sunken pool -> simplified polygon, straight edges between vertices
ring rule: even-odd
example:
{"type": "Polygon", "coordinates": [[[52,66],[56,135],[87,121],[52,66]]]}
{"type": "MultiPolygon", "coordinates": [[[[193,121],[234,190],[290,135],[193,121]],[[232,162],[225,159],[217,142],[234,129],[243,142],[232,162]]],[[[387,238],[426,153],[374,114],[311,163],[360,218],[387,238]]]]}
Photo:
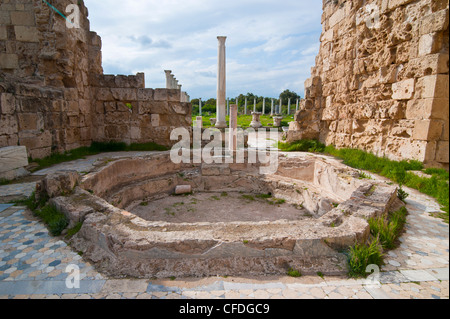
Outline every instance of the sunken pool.
{"type": "MultiPolygon", "coordinates": [[[[396,188],[382,182],[359,178],[359,172],[330,157],[305,153],[278,153],[278,170],[270,174],[261,174],[259,165],[247,163],[211,164],[174,164],[168,151],[130,158],[121,158],[100,163],[94,170],[78,178],[78,185],[70,195],[54,196],[51,200],[73,223],[83,222],[81,229],[71,240],[71,245],[87,259],[109,275],[118,277],[127,276],[140,278],[233,275],[262,275],[285,274],[291,267],[305,274],[341,274],[347,272],[347,259],[341,251],[358,242],[364,242],[369,235],[368,217],[386,214],[396,197],[396,188]],[[175,188],[180,185],[188,186],[192,192],[175,196],[175,188]]],[[[61,176],[49,176],[48,179],[61,180],[61,176]]],[[[59,175],[71,174],[75,172],[60,172],[59,175]]]]}

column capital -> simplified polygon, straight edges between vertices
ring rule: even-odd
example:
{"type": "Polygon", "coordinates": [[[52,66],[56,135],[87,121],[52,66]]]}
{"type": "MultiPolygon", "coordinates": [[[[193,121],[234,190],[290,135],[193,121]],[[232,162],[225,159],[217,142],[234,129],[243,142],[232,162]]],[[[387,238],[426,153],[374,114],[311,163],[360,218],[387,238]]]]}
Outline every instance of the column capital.
{"type": "Polygon", "coordinates": [[[224,44],[227,38],[226,36],[217,36],[218,41],[219,39],[219,44],[224,44]]]}

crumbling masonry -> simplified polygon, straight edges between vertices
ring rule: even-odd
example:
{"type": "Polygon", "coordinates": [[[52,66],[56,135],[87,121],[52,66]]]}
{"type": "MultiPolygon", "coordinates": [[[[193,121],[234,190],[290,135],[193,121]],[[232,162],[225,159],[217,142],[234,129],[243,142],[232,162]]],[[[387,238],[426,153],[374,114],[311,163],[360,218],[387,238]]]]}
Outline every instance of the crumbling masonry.
{"type": "Polygon", "coordinates": [[[318,139],[327,144],[333,144],[339,148],[344,147],[357,148],[394,159],[414,159],[424,162],[428,165],[448,168],[449,156],[449,1],[444,0],[324,0],[322,21],[323,29],[319,53],[309,79],[305,83],[305,99],[290,126],[288,137],[290,141],[305,138],[318,139]]]}
{"type": "MultiPolygon", "coordinates": [[[[129,143],[155,142],[162,145],[171,146],[170,136],[173,127],[191,127],[191,104],[186,102],[181,102],[181,91],[177,89],[153,89],[145,88],[143,73],[129,76],[103,75],[100,37],[89,29],[88,12],[82,1],[57,0],[47,1],[64,14],[67,5],[74,3],[80,8],[80,28],[66,28],[66,20],[42,1],[32,0],[0,0],[0,94],[1,98],[0,147],[20,145],[27,147],[28,155],[34,158],[41,158],[49,155],[53,152],[59,152],[90,145],[92,141],[123,141],[129,143]]],[[[163,69],[160,76],[164,76],[163,69]]]]}

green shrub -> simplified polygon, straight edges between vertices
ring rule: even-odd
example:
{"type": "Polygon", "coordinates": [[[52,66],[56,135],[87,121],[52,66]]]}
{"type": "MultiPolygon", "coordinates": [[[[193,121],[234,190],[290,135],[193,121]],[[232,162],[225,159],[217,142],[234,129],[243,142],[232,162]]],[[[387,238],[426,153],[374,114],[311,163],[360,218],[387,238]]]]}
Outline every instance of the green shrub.
{"type": "Polygon", "coordinates": [[[350,248],[348,252],[348,259],[349,271],[348,275],[351,277],[367,277],[366,269],[368,265],[374,264],[378,266],[381,266],[383,262],[382,255],[382,248],[379,242],[379,238],[375,236],[369,245],[363,244],[357,244],[350,248]]]}
{"type": "Polygon", "coordinates": [[[300,277],[302,276],[301,272],[292,268],[291,268],[287,271],[287,275],[291,277],[296,277],[294,278],[300,277]]]}
{"type": "Polygon", "coordinates": [[[47,224],[50,233],[54,236],[59,236],[63,230],[67,227],[68,221],[64,214],[57,210],[53,205],[47,204],[42,208],[35,211],[34,210],[34,214],[43,220],[45,224],[47,224]]]}
{"type": "Polygon", "coordinates": [[[395,212],[391,213],[387,219],[383,216],[376,218],[370,218],[368,221],[370,228],[372,236],[379,238],[381,246],[385,249],[392,249],[396,247],[396,243],[395,242],[403,228],[406,222],[407,211],[405,207],[402,207],[401,209],[395,212]]]}
{"type": "Polygon", "coordinates": [[[399,187],[397,191],[397,196],[401,201],[405,202],[405,199],[410,195],[405,191],[403,190],[402,185],[399,185],[399,187]]]}

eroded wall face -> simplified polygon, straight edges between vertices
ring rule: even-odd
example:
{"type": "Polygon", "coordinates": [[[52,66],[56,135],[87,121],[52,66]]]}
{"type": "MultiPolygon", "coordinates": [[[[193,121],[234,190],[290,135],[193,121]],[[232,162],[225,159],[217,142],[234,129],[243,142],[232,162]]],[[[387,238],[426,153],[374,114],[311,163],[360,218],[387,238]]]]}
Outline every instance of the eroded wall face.
{"type": "Polygon", "coordinates": [[[180,103],[179,92],[170,92],[164,89],[159,90],[145,89],[144,74],[125,76],[104,75],[102,67],[101,38],[89,28],[88,11],[82,1],[56,0],[49,2],[60,12],[68,16],[74,11],[66,12],[67,6],[74,3],[78,5],[80,14],[79,27],[68,27],[65,19],[47,5],[44,1],[26,0],[1,0],[0,5],[0,146],[25,145],[31,158],[41,158],[49,155],[53,152],[60,152],[87,145],[95,141],[154,142],[168,146],[173,144],[167,132],[173,127],[191,127],[191,108],[189,103],[180,103]],[[178,93],[178,102],[173,99],[178,93]],[[132,104],[131,110],[126,104],[132,104]]]}
{"type": "Polygon", "coordinates": [[[449,37],[448,27],[449,15],[448,0],[366,0],[324,0],[322,21],[323,29],[320,50],[310,78],[305,83],[305,99],[290,128],[288,139],[315,138],[340,148],[345,147],[357,148],[394,159],[417,159],[429,165],[448,167],[449,135],[449,37]]]}

